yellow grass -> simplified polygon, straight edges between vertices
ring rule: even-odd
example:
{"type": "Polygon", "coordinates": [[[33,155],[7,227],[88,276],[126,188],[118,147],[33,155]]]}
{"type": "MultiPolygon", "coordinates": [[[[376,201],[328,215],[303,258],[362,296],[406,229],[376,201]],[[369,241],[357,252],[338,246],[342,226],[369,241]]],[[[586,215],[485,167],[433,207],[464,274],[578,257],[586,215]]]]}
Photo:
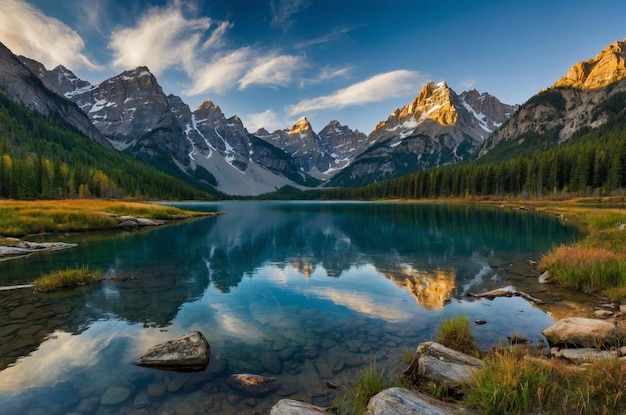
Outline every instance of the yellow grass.
{"type": "Polygon", "coordinates": [[[118,225],[118,221],[112,214],[121,216],[128,215],[152,219],[166,220],[188,218],[206,215],[206,213],[186,211],[172,207],[145,203],[87,199],[77,199],[73,200],[27,201],[16,201],[10,200],[0,201],[0,236],[20,236],[28,234],[47,232],[62,232],[113,229],[118,225]]]}

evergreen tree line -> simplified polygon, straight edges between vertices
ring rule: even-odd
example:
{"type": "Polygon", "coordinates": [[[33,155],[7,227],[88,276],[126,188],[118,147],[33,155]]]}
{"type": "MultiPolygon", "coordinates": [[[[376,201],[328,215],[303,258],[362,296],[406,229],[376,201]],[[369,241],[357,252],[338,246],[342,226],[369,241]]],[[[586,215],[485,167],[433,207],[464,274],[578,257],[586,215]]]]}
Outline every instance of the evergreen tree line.
{"type": "Polygon", "coordinates": [[[565,195],[609,195],[626,187],[626,110],[622,99],[622,110],[614,112],[605,124],[595,129],[585,128],[563,145],[550,148],[550,143],[555,143],[558,136],[558,130],[543,134],[529,135],[522,145],[518,145],[518,139],[502,143],[494,148],[499,160],[490,156],[457,165],[448,165],[416,172],[402,177],[360,187],[303,191],[290,187],[283,188],[271,195],[264,195],[263,198],[325,200],[339,199],[350,200],[371,200],[383,198],[406,198],[410,199],[485,196],[505,197],[510,196],[545,197],[565,195]],[[544,145],[550,149],[541,149],[544,145]]]}
{"type": "Polygon", "coordinates": [[[608,195],[626,186],[626,110],[622,110],[603,126],[593,130],[586,129],[565,144],[542,152],[525,152],[522,146],[516,151],[511,151],[507,160],[483,162],[479,159],[462,165],[446,166],[420,171],[399,178],[354,189],[331,189],[324,198],[346,198],[365,199],[388,198],[426,198],[488,196],[504,197],[514,195],[541,197],[562,194],[587,196],[594,195],[608,195]]]}
{"type": "Polygon", "coordinates": [[[68,125],[62,125],[62,118],[46,117],[15,103],[0,89],[0,197],[19,199],[58,198],[117,198],[124,197],[178,199],[210,199],[212,196],[127,155],[105,148],[85,137],[68,125]]]}

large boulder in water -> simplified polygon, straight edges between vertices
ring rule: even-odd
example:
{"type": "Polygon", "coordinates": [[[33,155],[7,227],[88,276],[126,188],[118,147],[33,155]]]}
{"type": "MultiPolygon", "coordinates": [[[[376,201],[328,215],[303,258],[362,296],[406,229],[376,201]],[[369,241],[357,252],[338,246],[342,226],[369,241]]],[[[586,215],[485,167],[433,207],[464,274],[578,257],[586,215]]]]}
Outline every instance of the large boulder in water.
{"type": "Polygon", "coordinates": [[[601,348],[613,345],[616,340],[616,324],[605,321],[594,319],[575,317],[569,317],[558,321],[548,328],[543,331],[543,334],[551,345],[555,346],[601,348]]]}
{"type": "Polygon", "coordinates": [[[135,363],[140,366],[152,367],[159,369],[177,371],[203,371],[208,365],[210,357],[210,346],[204,335],[198,331],[194,331],[190,333],[154,346],[146,353],[139,358],[135,363]]]}

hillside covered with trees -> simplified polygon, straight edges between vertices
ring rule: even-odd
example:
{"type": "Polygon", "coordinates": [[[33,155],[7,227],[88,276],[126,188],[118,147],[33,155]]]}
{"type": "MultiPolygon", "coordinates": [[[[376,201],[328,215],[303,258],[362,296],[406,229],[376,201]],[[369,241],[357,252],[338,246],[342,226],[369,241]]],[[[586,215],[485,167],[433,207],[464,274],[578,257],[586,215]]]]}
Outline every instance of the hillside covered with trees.
{"type": "Polygon", "coordinates": [[[49,119],[14,102],[0,89],[0,197],[21,199],[92,197],[107,198],[133,197],[147,199],[213,199],[212,195],[203,189],[199,189],[115,150],[107,149],[83,136],[59,119],[49,119]]]}

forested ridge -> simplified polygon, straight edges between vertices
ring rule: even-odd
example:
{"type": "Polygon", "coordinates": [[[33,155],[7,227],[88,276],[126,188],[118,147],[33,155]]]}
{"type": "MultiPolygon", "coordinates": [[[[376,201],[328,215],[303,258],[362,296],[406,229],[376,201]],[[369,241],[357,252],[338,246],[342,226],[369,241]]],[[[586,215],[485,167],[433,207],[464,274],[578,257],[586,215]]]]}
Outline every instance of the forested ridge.
{"type": "Polygon", "coordinates": [[[274,199],[357,199],[402,198],[412,199],[481,196],[507,197],[512,196],[532,197],[609,195],[623,188],[626,184],[626,101],[622,98],[605,103],[612,108],[608,121],[596,129],[584,128],[565,144],[557,145],[558,129],[541,134],[525,133],[523,146],[516,145],[520,138],[501,143],[483,158],[456,165],[448,165],[420,171],[394,179],[359,187],[304,191],[293,188],[284,188],[273,194],[262,197],[274,199]]]}
{"type": "Polygon", "coordinates": [[[0,197],[23,199],[91,197],[108,198],[133,197],[147,199],[211,199],[211,195],[129,156],[111,149],[107,149],[83,136],[59,119],[44,116],[15,103],[0,88],[0,197]]]}

